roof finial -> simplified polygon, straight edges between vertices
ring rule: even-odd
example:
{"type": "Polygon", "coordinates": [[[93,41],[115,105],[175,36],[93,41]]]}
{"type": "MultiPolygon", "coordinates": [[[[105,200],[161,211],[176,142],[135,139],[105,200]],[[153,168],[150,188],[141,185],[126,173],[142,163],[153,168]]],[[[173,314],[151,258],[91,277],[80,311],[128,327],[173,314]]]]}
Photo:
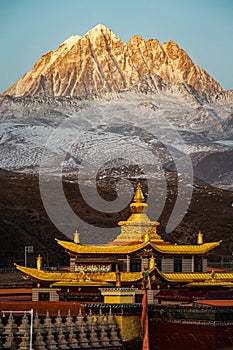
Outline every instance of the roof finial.
{"type": "Polygon", "coordinates": [[[141,186],[140,182],[138,182],[137,188],[136,192],[134,196],[134,202],[139,203],[145,202],[144,201],[144,197],[141,186]]]}
{"type": "Polygon", "coordinates": [[[134,200],[130,205],[131,212],[136,214],[145,213],[147,209],[147,204],[143,202],[145,201],[141,186],[139,181],[134,197],[134,200]]]}
{"type": "Polygon", "coordinates": [[[203,235],[200,230],[197,235],[197,243],[198,245],[203,244],[203,235]]]}
{"type": "Polygon", "coordinates": [[[77,229],[74,234],[74,243],[80,244],[78,243],[80,243],[79,238],[79,232],[78,234],[77,229]]]}

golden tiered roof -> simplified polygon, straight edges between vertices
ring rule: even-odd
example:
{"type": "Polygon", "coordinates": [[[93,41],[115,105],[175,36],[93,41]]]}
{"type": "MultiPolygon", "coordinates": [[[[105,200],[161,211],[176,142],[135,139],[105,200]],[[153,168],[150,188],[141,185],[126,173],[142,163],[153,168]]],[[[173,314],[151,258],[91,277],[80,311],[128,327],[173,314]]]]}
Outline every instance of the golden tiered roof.
{"type": "Polygon", "coordinates": [[[145,248],[150,247],[159,253],[164,254],[180,254],[184,255],[189,254],[193,255],[200,254],[205,254],[220,245],[221,241],[216,242],[204,243],[200,245],[191,245],[161,244],[156,244],[153,242],[144,242],[136,244],[128,245],[87,245],[77,244],[72,242],[57,240],[58,244],[64,248],[71,253],[78,254],[94,254],[113,255],[128,254],[136,252],[145,248]]]}
{"type": "MultiPolygon", "coordinates": [[[[93,286],[94,284],[99,285],[111,285],[109,286],[115,285],[116,279],[116,272],[84,272],[83,270],[79,272],[57,271],[51,271],[39,270],[35,268],[30,268],[22,266],[15,264],[16,268],[32,279],[39,281],[44,281],[51,282],[53,286],[61,284],[65,285],[69,284],[80,286],[78,285],[93,286]]],[[[142,272],[121,272],[121,282],[126,282],[133,283],[142,279],[142,272]]]]}
{"type": "Polygon", "coordinates": [[[189,286],[194,286],[194,283],[196,283],[201,286],[203,282],[208,283],[210,284],[219,283],[225,284],[223,283],[233,283],[233,272],[212,272],[214,271],[208,272],[186,272],[188,273],[182,272],[161,272],[156,266],[154,269],[157,279],[160,279],[165,281],[169,283],[188,283],[189,286]]]}
{"type": "MultiPolygon", "coordinates": [[[[16,268],[33,280],[38,281],[45,281],[50,282],[50,286],[115,286],[116,280],[116,272],[86,272],[82,271],[78,272],[52,271],[46,271],[22,266],[15,264],[16,268]]],[[[208,286],[220,286],[233,287],[233,272],[191,272],[187,273],[183,272],[176,272],[172,273],[166,272],[162,272],[154,265],[149,271],[152,281],[156,283],[178,284],[184,284],[189,287],[208,286]]],[[[136,283],[141,281],[143,276],[141,272],[120,272],[120,276],[121,283],[136,283]]]]}
{"type": "Polygon", "coordinates": [[[58,244],[67,250],[71,254],[82,254],[86,255],[90,254],[95,255],[122,255],[134,253],[147,248],[149,246],[156,252],[160,254],[183,255],[189,255],[187,254],[195,255],[200,254],[202,255],[207,253],[216,247],[220,245],[221,241],[201,244],[202,235],[199,231],[199,240],[197,245],[184,245],[170,244],[169,242],[165,242],[156,232],[159,222],[150,220],[146,213],[148,205],[145,201],[142,189],[139,182],[134,197],[130,207],[132,214],[126,221],[121,221],[118,223],[121,228],[121,232],[114,241],[106,245],[84,245],[79,243],[57,240],[58,244]]]}
{"type": "Polygon", "coordinates": [[[118,225],[121,226],[121,232],[114,241],[113,243],[121,244],[125,244],[131,242],[135,242],[144,240],[148,240],[160,242],[164,242],[162,238],[157,234],[156,227],[160,225],[157,221],[152,222],[149,218],[146,213],[148,205],[145,201],[144,197],[140,183],[138,183],[136,193],[135,191],[134,199],[130,206],[131,214],[127,221],[122,221],[118,222],[118,225]]]}
{"type": "MultiPolygon", "coordinates": [[[[150,257],[150,268],[149,272],[153,283],[184,284],[191,287],[206,285],[216,286],[220,285],[229,287],[233,286],[233,272],[224,273],[196,272],[161,272],[157,267],[155,261],[156,255],[167,255],[171,256],[182,255],[202,255],[206,254],[216,247],[220,245],[221,241],[208,243],[203,243],[202,235],[199,231],[198,237],[198,241],[196,245],[181,245],[164,242],[162,238],[157,234],[156,229],[159,223],[150,221],[146,213],[147,207],[141,187],[139,182],[134,198],[133,202],[130,207],[132,213],[128,220],[119,222],[119,226],[121,226],[121,234],[111,244],[101,245],[84,245],[79,243],[78,232],[75,233],[75,242],[57,240],[58,244],[68,251],[72,257],[74,254],[78,259],[81,255],[82,259],[93,257],[92,259],[109,257],[124,256],[140,252],[142,253],[149,252],[150,257]]],[[[66,271],[47,271],[41,270],[41,264],[37,263],[37,269],[25,267],[15,264],[17,269],[34,281],[42,281],[47,282],[52,286],[103,286],[111,287],[116,285],[117,279],[117,274],[120,273],[120,277],[121,283],[131,284],[138,283],[142,280],[143,276],[142,272],[123,272],[101,271],[90,272],[82,270],[74,272],[66,271]]]]}

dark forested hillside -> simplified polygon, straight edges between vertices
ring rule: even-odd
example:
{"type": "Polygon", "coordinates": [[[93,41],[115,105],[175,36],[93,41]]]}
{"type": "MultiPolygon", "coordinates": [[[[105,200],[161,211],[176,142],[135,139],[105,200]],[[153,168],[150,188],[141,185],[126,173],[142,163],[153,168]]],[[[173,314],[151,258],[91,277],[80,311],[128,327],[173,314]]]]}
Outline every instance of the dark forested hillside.
{"type": "MultiPolygon", "coordinates": [[[[35,265],[35,258],[38,254],[42,254],[44,264],[52,266],[58,265],[66,265],[68,261],[68,256],[56,242],[55,238],[69,240],[52,224],[45,211],[40,196],[38,178],[31,176],[21,175],[4,171],[0,171],[0,178],[0,263],[0,267],[13,267],[14,262],[24,264],[24,246],[33,245],[34,253],[28,255],[28,264],[35,265]]],[[[182,222],[171,234],[165,234],[165,226],[171,211],[176,195],[176,181],[175,176],[171,175],[168,181],[168,194],[169,200],[159,220],[161,224],[159,228],[159,233],[164,239],[186,244],[195,243],[196,239],[195,235],[200,229],[204,234],[204,241],[223,240],[222,245],[213,252],[220,261],[221,254],[230,259],[233,249],[233,224],[232,220],[233,214],[233,192],[217,189],[200,182],[195,182],[191,204],[182,222]]],[[[100,217],[97,212],[86,205],[79,192],[77,184],[69,182],[64,182],[64,190],[68,200],[74,211],[81,216],[83,220],[98,226],[115,227],[118,233],[117,221],[126,219],[130,214],[129,208],[113,214],[100,217]]],[[[111,186],[106,184],[104,197],[109,199],[113,192],[111,186]]],[[[89,243],[96,243],[95,238],[89,237],[89,243]]],[[[83,236],[89,233],[79,231],[83,236]]],[[[99,236],[99,243],[104,243],[99,236]]],[[[145,189],[146,183],[142,182],[145,189]]]]}

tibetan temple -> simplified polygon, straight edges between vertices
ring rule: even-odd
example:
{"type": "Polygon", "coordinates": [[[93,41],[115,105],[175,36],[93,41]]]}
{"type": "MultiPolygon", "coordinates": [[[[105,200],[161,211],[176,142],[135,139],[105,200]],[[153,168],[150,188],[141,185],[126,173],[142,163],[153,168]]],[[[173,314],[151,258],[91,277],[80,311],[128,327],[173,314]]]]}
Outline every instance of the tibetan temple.
{"type": "Polygon", "coordinates": [[[24,278],[33,281],[32,300],[37,301],[43,300],[58,301],[89,301],[120,302],[140,302],[142,297],[143,289],[151,289],[152,304],[156,293],[162,289],[175,289],[200,290],[208,288],[212,290],[225,290],[233,288],[233,272],[208,272],[207,261],[207,255],[216,247],[220,245],[221,241],[216,242],[204,243],[202,233],[197,233],[197,243],[193,245],[181,245],[165,242],[157,232],[158,221],[152,222],[146,214],[147,206],[140,184],[138,184],[134,199],[130,206],[131,214],[127,221],[122,221],[118,223],[121,228],[121,232],[114,241],[104,245],[86,245],[79,243],[79,233],[74,233],[74,242],[57,240],[58,244],[64,248],[70,256],[70,267],[66,270],[46,271],[42,269],[41,257],[37,257],[37,268],[32,268],[16,265],[17,269],[24,273],[24,278]]]}

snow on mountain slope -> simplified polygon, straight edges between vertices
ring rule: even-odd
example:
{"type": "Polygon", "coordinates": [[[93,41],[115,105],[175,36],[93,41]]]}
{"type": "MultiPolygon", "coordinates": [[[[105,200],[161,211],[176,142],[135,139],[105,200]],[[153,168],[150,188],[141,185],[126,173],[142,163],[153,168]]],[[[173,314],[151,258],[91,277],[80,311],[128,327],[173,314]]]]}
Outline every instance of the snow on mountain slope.
{"type": "Polygon", "coordinates": [[[154,92],[160,91],[164,85],[184,84],[192,88],[200,97],[208,99],[223,91],[221,86],[206,72],[192,61],[188,55],[175,43],[171,40],[163,45],[156,39],[151,39],[145,42],[141,36],[135,35],[125,44],[107,27],[99,25],[89,31],[82,37],[74,36],[67,39],[57,50],[51,51],[40,58],[30,72],[26,73],[23,77],[4,93],[5,95],[18,96],[96,96],[104,94],[124,91],[138,87],[139,91],[146,88],[154,92]]]}
{"type": "Polygon", "coordinates": [[[83,36],[72,36],[62,43],[57,49],[46,54],[39,59],[30,72],[26,74],[0,97],[0,168],[27,172],[37,172],[41,170],[56,174],[62,169],[67,174],[74,174],[78,168],[84,169],[86,173],[96,174],[97,168],[117,164],[120,158],[125,160],[126,164],[137,163],[153,177],[159,175],[164,167],[177,168],[181,171],[190,172],[184,159],[192,159],[194,170],[208,182],[221,185],[221,178],[231,186],[230,175],[232,169],[222,163],[221,168],[223,173],[216,171],[216,178],[210,174],[206,176],[200,169],[199,164],[205,164],[205,170],[210,165],[216,168],[220,160],[228,163],[233,144],[223,142],[232,139],[233,131],[233,91],[224,91],[218,83],[206,72],[194,63],[186,53],[173,40],[161,45],[157,39],[151,39],[145,42],[141,36],[134,35],[126,45],[109,29],[102,25],[98,25],[83,36]],[[41,168],[47,149],[47,164],[41,168]],[[157,166],[148,170],[149,163],[157,166]]]}
{"type": "MultiPolygon", "coordinates": [[[[188,102],[182,95],[174,95],[174,93],[143,94],[128,92],[116,95],[107,95],[99,101],[64,98],[51,99],[31,98],[13,98],[5,97],[1,98],[0,151],[0,168],[34,173],[39,171],[41,161],[45,148],[49,147],[48,167],[43,167],[43,171],[54,174],[59,172],[59,165],[53,163],[57,156],[66,175],[75,173],[80,167],[94,176],[99,168],[117,158],[126,159],[126,163],[140,164],[143,170],[156,157],[157,166],[150,171],[150,176],[157,176],[152,172],[159,174],[162,168],[171,162],[172,158],[181,159],[187,154],[203,154],[223,152],[233,148],[231,144],[224,144],[207,136],[220,123],[225,123],[232,114],[232,108],[227,105],[222,105],[218,102],[194,105],[188,102]]],[[[215,182],[214,178],[209,182],[215,182]]]]}

